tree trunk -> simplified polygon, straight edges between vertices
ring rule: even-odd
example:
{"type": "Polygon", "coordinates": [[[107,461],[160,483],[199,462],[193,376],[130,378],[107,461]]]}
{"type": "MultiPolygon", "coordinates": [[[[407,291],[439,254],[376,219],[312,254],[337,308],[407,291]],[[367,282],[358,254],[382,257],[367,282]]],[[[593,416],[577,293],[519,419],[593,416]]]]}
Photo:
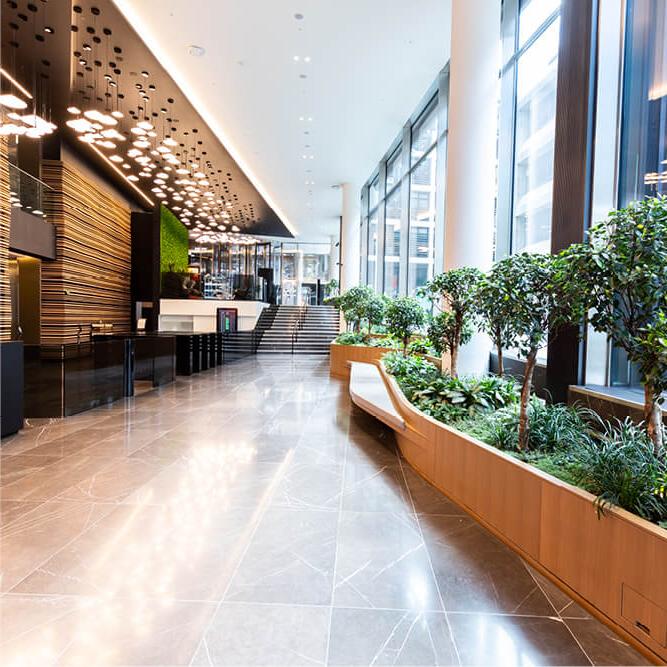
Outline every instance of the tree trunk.
{"type": "Polygon", "coordinates": [[[455,378],[458,377],[457,365],[458,361],[458,345],[453,345],[451,350],[450,357],[450,372],[451,376],[455,378]]]}
{"type": "Polygon", "coordinates": [[[644,401],[644,416],[647,432],[654,445],[654,452],[656,456],[662,455],[663,449],[662,409],[656,399],[655,391],[652,383],[648,383],[644,387],[645,400],[644,401]]]}
{"type": "Polygon", "coordinates": [[[407,337],[403,339],[403,355],[407,357],[408,355],[408,346],[410,341],[410,337],[407,337]]]}
{"type": "Polygon", "coordinates": [[[537,349],[533,348],[529,353],[526,360],[521,396],[518,442],[518,446],[521,451],[527,451],[529,444],[529,431],[528,408],[534,370],[536,363],[537,349]]]}
{"type": "Polygon", "coordinates": [[[497,349],[498,369],[497,374],[500,378],[504,376],[504,365],[503,356],[502,345],[497,345],[497,349]]]}

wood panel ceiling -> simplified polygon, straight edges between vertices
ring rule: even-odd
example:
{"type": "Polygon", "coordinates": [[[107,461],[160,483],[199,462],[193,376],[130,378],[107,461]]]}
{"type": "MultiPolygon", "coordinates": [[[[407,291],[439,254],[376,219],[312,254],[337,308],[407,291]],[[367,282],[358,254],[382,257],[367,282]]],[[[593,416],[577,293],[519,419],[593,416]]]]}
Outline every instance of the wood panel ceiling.
{"type": "MultiPolygon", "coordinates": [[[[238,233],[291,237],[290,232],[256,189],[150,51],[110,0],[2,0],[2,66],[34,93],[36,113],[53,120],[59,127],[57,133],[145,208],[163,202],[186,222],[195,235],[238,233]],[[108,121],[116,111],[113,125],[90,120],[96,127],[80,133],[67,126],[68,121],[84,118],[85,111],[100,111],[108,121]],[[68,113],[71,107],[79,108],[80,114],[68,113]],[[93,144],[80,141],[85,133],[93,144]]],[[[3,92],[8,89],[4,79],[3,92]]]]}

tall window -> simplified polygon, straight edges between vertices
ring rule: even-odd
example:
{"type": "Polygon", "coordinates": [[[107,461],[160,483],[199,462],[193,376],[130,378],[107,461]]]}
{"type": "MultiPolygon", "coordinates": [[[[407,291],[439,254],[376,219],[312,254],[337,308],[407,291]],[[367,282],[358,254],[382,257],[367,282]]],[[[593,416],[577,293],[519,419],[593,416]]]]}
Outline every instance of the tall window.
{"type": "Polygon", "coordinates": [[[505,62],[502,73],[501,132],[512,139],[501,144],[510,148],[507,152],[501,151],[499,170],[509,170],[500,181],[508,185],[510,196],[503,202],[504,192],[499,192],[499,209],[498,230],[504,252],[550,252],[551,241],[552,190],[558,53],[560,22],[559,12],[560,0],[507,0],[504,6],[503,24],[505,62]]]}
{"type": "MultiPolygon", "coordinates": [[[[628,0],[626,12],[626,30],[621,118],[621,131],[618,206],[622,206],[648,195],[667,194],[667,3],[663,0],[628,0]]],[[[612,348],[610,375],[612,385],[640,385],[638,371],[628,360],[624,350],[612,348]]]]}
{"type": "Polygon", "coordinates": [[[392,144],[392,148],[362,190],[363,211],[362,234],[362,280],[388,296],[414,295],[417,289],[432,278],[442,260],[442,250],[444,230],[444,174],[436,173],[436,167],[441,168],[445,161],[446,131],[439,120],[440,116],[446,117],[447,92],[449,77],[445,68],[392,144]]]}
{"type": "Polygon", "coordinates": [[[436,145],[438,136],[437,117],[437,108],[431,104],[418,120],[412,130],[411,157],[409,216],[408,279],[407,291],[409,295],[414,295],[417,289],[433,277],[435,262],[436,184],[436,145]]]}

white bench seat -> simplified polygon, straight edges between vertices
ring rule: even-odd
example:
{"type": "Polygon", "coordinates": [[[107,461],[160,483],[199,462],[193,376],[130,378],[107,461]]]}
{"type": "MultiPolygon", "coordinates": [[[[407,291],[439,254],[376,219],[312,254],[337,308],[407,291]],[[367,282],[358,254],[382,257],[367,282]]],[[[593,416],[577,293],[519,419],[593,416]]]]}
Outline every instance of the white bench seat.
{"type": "Polygon", "coordinates": [[[406,427],[404,420],[394,406],[378,368],[373,364],[357,362],[352,362],[349,387],[350,396],[354,404],[378,419],[394,430],[403,431],[406,427]]]}

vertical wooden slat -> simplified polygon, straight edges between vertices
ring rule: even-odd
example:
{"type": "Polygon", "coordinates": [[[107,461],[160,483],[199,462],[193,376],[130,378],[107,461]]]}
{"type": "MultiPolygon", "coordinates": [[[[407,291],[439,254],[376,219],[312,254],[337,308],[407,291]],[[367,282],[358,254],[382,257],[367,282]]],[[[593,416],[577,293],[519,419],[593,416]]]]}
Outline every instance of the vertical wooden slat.
{"type": "Polygon", "coordinates": [[[45,194],[45,210],[48,218],[56,227],[56,261],[44,262],[42,270],[42,298],[41,327],[43,344],[77,343],[79,331],[84,341],[90,336],[91,324],[100,321],[113,324],[114,333],[130,332],[130,285],[131,261],[130,210],[66,163],[58,161],[44,161],[42,167],[43,179],[52,189],[45,194]]]}
{"type": "Polygon", "coordinates": [[[0,137],[0,341],[9,340],[11,336],[11,299],[9,286],[8,265],[8,254],[10,230],[10,192],[7,141],[6,137],[0,137]]]}

